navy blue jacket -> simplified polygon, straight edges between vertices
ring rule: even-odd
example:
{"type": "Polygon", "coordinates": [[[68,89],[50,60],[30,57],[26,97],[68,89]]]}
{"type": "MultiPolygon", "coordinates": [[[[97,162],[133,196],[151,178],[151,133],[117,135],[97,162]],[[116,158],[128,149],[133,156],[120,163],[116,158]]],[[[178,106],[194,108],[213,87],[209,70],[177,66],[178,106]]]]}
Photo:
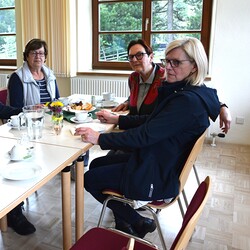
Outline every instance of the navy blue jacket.
{"type": "Polygon", "coordinates": [[[120,129],[128,129],[120,133],[113,133],[101,134],[99,138],[99,144],[102,149],[111,149],[132,150],[131,156],[124,171],[121,183],[121,190],[127,198],[142,200],[154,200],[174,197],[178,194],[179,186],[178,178],[181,170],[195,142],[209,125],[209,117],[214,121],[219,114],[220,104],[217,95],[216,90],[204,86],[198,87],[191,86],[182,81],[174,84],[165,84],[159,88],[158,103],[153,113],[149,116],[120,116],[119,121],[119,125],[120,129]]]}

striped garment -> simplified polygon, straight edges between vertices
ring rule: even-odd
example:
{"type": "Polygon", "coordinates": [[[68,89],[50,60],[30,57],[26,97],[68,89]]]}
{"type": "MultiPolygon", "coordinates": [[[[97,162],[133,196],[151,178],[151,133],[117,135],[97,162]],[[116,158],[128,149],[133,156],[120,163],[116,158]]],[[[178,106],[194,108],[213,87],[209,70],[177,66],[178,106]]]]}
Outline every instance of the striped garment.
{"type": "Polygon", "coordinates": [[[36,80],[37,83],[40,87],[40,103],[43,104],[47,102],[51,102],[52,101],[48,91],[47,90],[46,81],[44,77],[42,80],[36,80]]]}

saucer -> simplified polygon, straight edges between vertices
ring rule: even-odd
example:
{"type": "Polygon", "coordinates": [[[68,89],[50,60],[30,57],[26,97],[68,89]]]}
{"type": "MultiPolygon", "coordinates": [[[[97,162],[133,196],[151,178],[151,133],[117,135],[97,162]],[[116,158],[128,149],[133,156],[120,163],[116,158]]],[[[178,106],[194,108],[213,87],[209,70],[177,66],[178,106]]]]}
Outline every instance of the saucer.
{"type": "MultiPolygon", "coordinates": [[[[19,127],[18,126],[14,126],[10,123],[7,123],[8,126],[12,128],[10,129],[19,129],[19,127]]],[[[24,129],[25,127],[26,126],[21,126],[20,129],[24,129]]]]}
{"type": "Polygon", "coordinates": [[[70,118],[71,121],[78,124],[91,122],[93,120],[92,117],[87,117],[85,120],[81,121],[76,120],[76,117],[74,117],[70,118]]]}
{"type": "Polygon", "coordinates": [[[105,108],[112,108],[118,106],[118,103],[113,101],[104,101],[103,99],[102,103],[102,107],[105,108]]]}

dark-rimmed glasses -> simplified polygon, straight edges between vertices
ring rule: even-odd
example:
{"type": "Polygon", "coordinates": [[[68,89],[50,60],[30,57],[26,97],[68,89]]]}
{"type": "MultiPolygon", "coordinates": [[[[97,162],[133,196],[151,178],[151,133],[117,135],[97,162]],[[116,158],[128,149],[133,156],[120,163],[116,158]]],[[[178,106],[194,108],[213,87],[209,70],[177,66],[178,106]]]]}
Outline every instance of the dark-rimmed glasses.
{"type": "Polygon", "coordinates": [[[34,57],[39,56],[39,57],[43,57],[46,55],[44,54],[46,53],[42,52],[31,51],[29,54],[34,57]]]}
{"type": "Polygon", "coordinates": [[[161,62],[164,67],[166,67],[168,63],[170,64],[172,68],[175,68],[181,66],[179,65],[183,63],[181,62],[188,61],[192,62],[192,60],[185,60],[169,59],[161,59],[161,62]]]}
{"type": "Polygon", "coordinates": [[[133,61],[133,59],[135,56],[137,60],[142,60],[143,56],[148,53],[143,52],[139,52],[134,55],[128,55],[128,57],[127,57],[129,61],[133,61]]]}

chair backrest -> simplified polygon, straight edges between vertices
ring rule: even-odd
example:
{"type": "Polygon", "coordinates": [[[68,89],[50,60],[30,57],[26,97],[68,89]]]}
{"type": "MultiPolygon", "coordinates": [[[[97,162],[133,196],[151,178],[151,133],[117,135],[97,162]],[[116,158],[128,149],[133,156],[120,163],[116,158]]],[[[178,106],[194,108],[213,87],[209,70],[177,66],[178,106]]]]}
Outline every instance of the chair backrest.
{"type": "Polygon", "coordinates": [[[200,184],[191,201],[188,207],[183,220],[182,226],[177,235],[170,249],[171,250],[180,250],[185,249],[192,235],[199,218],[200,218],[202,212],[207,201],[211,187],[211,180],[209,176],[207,176],[205,180],[200,184]]]}
{"type": "Polygon", "coordinates": [[[180,185],[179,189],[179,193],[181,193],[187,181],[188,177],[195,162],[198,156],[202,149],[203,144],[205,139],[206,133],[207,135],[207,130],[205,130],[195,143],[189,155],[181,172],[179,178],[180,185]]]}
{"type": "Polygon", "coordinates": [[[168,203],[166,203],[162,201],[154,201],[148,204],[150,207],[158,209],[162,209],[169,206],[169,205],[174,203],[175,201],[179,199],[179,196],[182,192],[187,181],[188,177],[195,162],[197,158],[199,153],[201,152],[203,143],[204,143],[205,137],[207,133],[207,130],[205,130],[202,135],[198,138],[193,147],[184,165],[179,177],[179,184],[180,182],[179,190],[179,194],[168,203]]]}

